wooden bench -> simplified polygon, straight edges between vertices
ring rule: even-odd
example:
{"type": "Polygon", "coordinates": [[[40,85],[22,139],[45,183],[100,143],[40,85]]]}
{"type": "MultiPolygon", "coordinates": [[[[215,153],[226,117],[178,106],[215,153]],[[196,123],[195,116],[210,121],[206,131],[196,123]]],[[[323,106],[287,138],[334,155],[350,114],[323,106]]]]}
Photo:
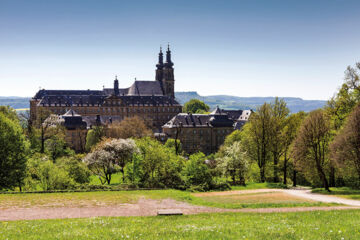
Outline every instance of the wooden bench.
{"type": "Polygon", "coordinates": [[[162,210],[158,210],[157,215],[160,216],[178,215],[183,215],[182,211],[179,209],[160,209],[162,210]]]}

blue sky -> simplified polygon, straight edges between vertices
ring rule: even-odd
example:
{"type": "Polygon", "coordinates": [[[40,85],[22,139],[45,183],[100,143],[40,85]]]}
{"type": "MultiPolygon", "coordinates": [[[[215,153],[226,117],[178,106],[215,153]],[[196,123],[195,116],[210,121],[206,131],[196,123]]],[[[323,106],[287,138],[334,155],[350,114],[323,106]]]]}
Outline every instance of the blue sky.
{"type": "Polygon", "coordinates": [[[0,0],[0,96],[33,96],[39,87],[47,89],[99,89],[112,86],[114,76],[118,75],[121,87],[128,87],[135,79],[154,80],[157,56],[160,44],[165,45],[169,42],[172,47],[177,91],[197,91],[203,95],[223,94],[241,96],[281,96],[300,97],[306,99],[329,99],[342,83],[345,68],[360,60],[360,31],[358,25],[360,21],[360,1],[339,0],[335,1],[256,0],[242,1],[162,1],[58,0],[45,1],[31,0],[0,0]]]}

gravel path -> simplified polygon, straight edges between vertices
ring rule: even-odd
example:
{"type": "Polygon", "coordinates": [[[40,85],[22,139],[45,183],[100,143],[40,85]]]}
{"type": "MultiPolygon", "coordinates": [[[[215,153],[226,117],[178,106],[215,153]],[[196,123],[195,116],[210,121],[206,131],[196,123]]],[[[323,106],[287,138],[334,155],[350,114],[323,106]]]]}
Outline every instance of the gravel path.
{"type": "Polygon", "coordinates": [[[347,199],[339,197],[328,195],[319,194],[311,193],[311,190],[283,190],[285,193],[293,195],[299,197],[306,198],[311,200],[329,203],[335,203],[347,205],[351,206],[355,206],[360,207],[360,202],[359,200],[355,200],[347,199]]]}
{"type": "Polygon", "coordinates": [[[283,192],[300,197],[317,201],[328,202],[333,202],[348,205],[350,206],[312,207],[295,207],[273,208],[264,208],[252,209],[248,208],[242,209],[224,209],[193,205],[183,202],[176,201],[172,199],[155,200],[142,198],[135,204],[120,204],[112,206],[77,207],[62,207],[44,208],[39,207],[35,208],[12,208],[0,210],[0,221],[28,220],[41,219],[81,218],[107,216],[109,217],[120,216],[155,216],[158,210],[165,209],[179,209],[185,214],[190,214],[224,212],[252,212],[259,213],[282,212],[292,212],[315,211],[323,210],[324,211],[335,210],[360,209],[360,201],[344,199],[332,196],[316,194],[312,194],[309,190],[294,190],[272,189],[258,189],[256,190],[230,191],[224,192],[197,193],[198,196],[215,195],[227,195],[247,193],[274,192],[283,192]]]}

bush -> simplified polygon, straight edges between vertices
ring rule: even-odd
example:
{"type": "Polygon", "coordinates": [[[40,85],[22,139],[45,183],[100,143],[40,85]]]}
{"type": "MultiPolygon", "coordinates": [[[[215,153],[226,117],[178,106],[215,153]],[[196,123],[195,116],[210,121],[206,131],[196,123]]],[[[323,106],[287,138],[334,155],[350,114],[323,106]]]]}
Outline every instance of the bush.
{"type": "Polygon", "coordinates": [[[81,161],[81,158],[71,157],[64,157],[59,159],[58,160],[57,158],[56,163],[68,173],[69,177],[73,179],[76,183],[82,184],[89,183],[91,174],[90,170],[87,168],[86,164],[81,161]]]}
{"type": "Polygon", "coordinates": [[[27,161],[27,168],[26,173],[25,184],[24,188],[28,191],[34,191],[41,190],[46,191],[51,190],[55,190],[74,189],[77,184],[88,183],[90,175],[89,172],[85,166],[75,158],[63,158],[57,159],[56,163],[49,159],[49,156],[42,154],[35,154],[27,161]]]}
{"type": "MultiPolygon", "coordinates": [[[[175,154],[174,150],[166,147],[156,140],[149,138],[144,138],[136,140],[136,144],[140,150],[139,159],[136,159],[139,163],[136,173],[139,178],[139,183],[142,187],[161,188],[167,187],[172,188],[177,188],[183,185],[182,178],[180,174],[183,166],[184,158],[175,154]]],[[[131,165],[128,169],[131,177],[131,165]]]]}
{"type": "Polygon", "coordinates": [[[75,183],[74,182],[70,177],[68,173],[63,169],[55,165],[52,161],[48,160],[44,162],[42,162],[39,166],[38,172],[39,182],[41,187],[44,191],[51,190],[59,190],[66,189],[74,187],[75,183]]]}
{"type": "Polygon", "coordinates": [[[212,190],[216,190],[221,191],[231,190],[231,186],[228,182],[224,181],[219,181],[221,182],[217,182],[212,185],[212,190]]]}
{"type": "Polygon", "coordinates": [[[205,160],[206,156],[202,153],[201,152],[190,155],[189,160],[186,162],[182,172],[186,188],[188,189],[200,191],[206,191],[210,190],[213,185],[213,183],[212,176],[208,167],[205,163],[205,160]]]}

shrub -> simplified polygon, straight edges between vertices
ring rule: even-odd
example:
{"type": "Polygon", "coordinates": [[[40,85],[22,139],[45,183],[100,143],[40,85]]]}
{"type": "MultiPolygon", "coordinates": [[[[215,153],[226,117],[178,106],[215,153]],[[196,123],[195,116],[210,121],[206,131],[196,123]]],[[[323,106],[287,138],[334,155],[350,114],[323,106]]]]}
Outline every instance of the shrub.
{"type": "Polygon", "coordinates": [[[210,171],[208,167],[205,163],[205,160],[206,156],[202,153],[201,152],[190,155],[189,160],[186,162],[182,172],[185,184],[185,186],[189,189],[197,189],[197,191],[203,190],[204,191],[210,190],[213,184],[212,177],[210,171]]]}
{"type": "Polygon", "coordinates": [[[73,179],[76,183],[82,184],[89,183],[91,174],[90,170],[87,168],[86,164],[81,161],[81,159],[74,157],[64,157],[59,159],[58,160],[57,158],[56,163],[68,173],[69,177],[73,179]]]}

